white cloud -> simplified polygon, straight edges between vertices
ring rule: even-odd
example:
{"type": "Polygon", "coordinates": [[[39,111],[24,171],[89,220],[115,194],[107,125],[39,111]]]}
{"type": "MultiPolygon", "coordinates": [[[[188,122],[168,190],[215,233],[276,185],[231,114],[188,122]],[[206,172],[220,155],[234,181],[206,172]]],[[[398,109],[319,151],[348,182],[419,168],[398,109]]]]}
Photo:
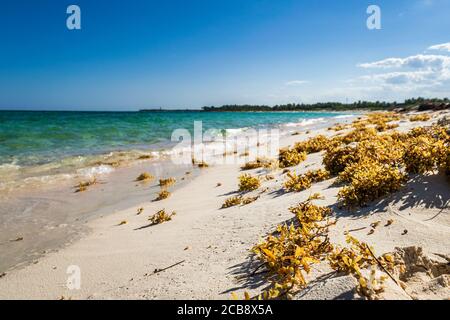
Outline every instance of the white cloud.
{"type": "MultiPolygon", "coordinates": [[[[329,84],[323,84],[313,88],[303,89],[297,88],[290,90],[282,87],[277,95],[270,98],[277,102],[281,101],[286,102],[294,101],[313,102],[329,100],[330,101],[350,101],[365,100],[398,101],[418,96],[442,98],[449,96],[450,88],[450,55],[432,53],[424,53],[403,57],[392,57],[381,60],[362,63],[358,65],[364,73],[334,86],[329,84]],[[296,91],[297,96],[286,94],[285,90],[296,91]]],[[[309,82],[302,80],[294,80],[285,83],[285,86],[300,86],[309,82]]],[[[450,43],[431,46],[428,50],[448,50],[450,43]]]]}
{"type": "MultiPolygon", "coordinates": [[[[389,72],[377,72],[364,75],[350,81],[350,85],[356,88],[355,85],[359,87],[365,87],[370,89],[374,94],[397,96],[403,95],[406,96],[423,96],[427,94],[433,96],[439,97],[443,95],[446,88],[450,88],[450,56],[429,54],[419,54],[403,58],[394,57],[372,62],[359,64],[358,66],[366,70],[381,70],[394,69],[389,72]]],[[[445,45],[438,45],[429,48],[443,48],[445,45]]]]}
{"type": "Polygon", "coordinates": [[[420,54],[418,55],[412,56],[405,58],[390,58],[374,62],[368,63],[359,64],[358,66],[364,68],[402,68],[404,67],[418,69],[425,68],[442,69],[450,67],[450,57],[441,55],[426,55],[420,54]]]}
{"type": "Polygon", "coordinates": [[[411,71],[409,72],[395,72],[362,76],[358,80],[358,84],[364,84],[372,88],[379,88],[379,91],[383,91],[387,92],[392,91],[410,93],[413,95],[422,95],[421,93],[425,90],[430,90],[432,91],[437,88],[441,87],[447,83],[450,78],[444,76],[431,71],[411,71]]]}
{"type": "Polygon", "coordinates": [[[449,43],[445,43],[436,45],[434,45],[428,48],[428,50],[437,50],[446,51],[450,52],[450,41],[449,43]]]}
{"type": "Polygon", "coordinates": [[[293,81],[286,82],[285,85],[288,86],[298,86],[309,83],[309,81],[303,80],[291,80],[293,81]]]}

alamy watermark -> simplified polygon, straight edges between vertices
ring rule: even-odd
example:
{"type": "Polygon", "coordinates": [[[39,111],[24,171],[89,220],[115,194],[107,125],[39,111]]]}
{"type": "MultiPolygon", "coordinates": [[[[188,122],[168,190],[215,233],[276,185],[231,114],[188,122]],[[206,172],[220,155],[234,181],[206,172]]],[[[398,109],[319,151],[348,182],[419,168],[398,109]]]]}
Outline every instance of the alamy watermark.
{"type": "Polygon", "coordinates": [[[75,265],[71,265],[67,267],[66,273],[69,275],[66,282],[66,285],[69,290],[80,290],[81,288],[81,269],[79,266],[75,265]]]}
{"type": "Polygon", "coordinates": [[[271,158],[278,157],[280,132],[278,128],[258,129],[258,130],[251,128],[220,130],[216,129],[209,129],[203,132],[203,123],[200,121],[194,121],[193,137],[189,130],[185,129],[177,129],[173,131],[171,140],[178,143],[171,149],[171,161],[176,164],[204,163],[217,165],[230,164],[241,164],[263,158],[271,158]]]}
{"type": "Polygon", "coordinates": [[[381,8],[377,5],[370,5],[367,9],[366,13],[370,16],[367,18],[366,24],[368,29],[371,30],[381,30],[382,26],[381,17],[381,8]]]}
{"type": "Polygon", "coordinates": [[[81,10],[79,6],[77,5],[70,5],[69,7],[68,5],[66,12],[69,16],[68,16],[66,21],[66,25],[69,30],[81,30],[81,10]]]}
{"type": "MultiPolygon", "coordinates": [[[[381,30],[382,28],[381,14],[381,10],[380,6],[376,5],[368,5],[366,12],[369,16],[366,21],[366,25],[369,30],[381,30]]],[[[68,16],[66,21],[66,25],[69,30],[81,30],[81,8],[77,5],[73,4],[68,6],[66,12],[70,16],[68,16]]]]}

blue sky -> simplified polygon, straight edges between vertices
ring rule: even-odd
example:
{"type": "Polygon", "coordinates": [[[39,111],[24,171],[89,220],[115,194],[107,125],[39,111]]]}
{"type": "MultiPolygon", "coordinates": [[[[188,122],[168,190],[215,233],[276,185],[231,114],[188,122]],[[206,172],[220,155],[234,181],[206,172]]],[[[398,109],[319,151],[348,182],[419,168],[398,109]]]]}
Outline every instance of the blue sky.
{"type": "Polygon", "coordinates": [[[319,0],[159,0],[70,0],[5,0],[0,3],[0,109],[117,110],[132,110],[155,107],[180,108],[199,108],[205,105],[240,104],[276,104],[292,102],[375,100],[398,100],[419,95],[442,97],[450,95],[450,0],[395,0],[379,1],[349,0],[343,1],[319,0]],[[81,30],[70,31],[66,27],[66,9],[71,3],[81,7],[81,30]],[[382,30],[368,30],[366,26],[367,8],[371,4],[379,5],[382,15],[382,30]]]}

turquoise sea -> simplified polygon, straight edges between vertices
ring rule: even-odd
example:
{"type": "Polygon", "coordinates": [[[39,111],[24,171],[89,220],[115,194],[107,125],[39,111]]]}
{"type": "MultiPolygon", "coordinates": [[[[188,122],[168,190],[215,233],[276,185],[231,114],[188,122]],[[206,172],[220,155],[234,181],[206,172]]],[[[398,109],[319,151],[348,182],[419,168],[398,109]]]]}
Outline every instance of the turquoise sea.
{"type": "Polygon", "coordinates": [[[17,181],[32,177],[44,177],[57,174],[71,174],[82,168],[91,168],[101,163],[111,163],[136,159],[143,152],[147,153],[170,148],[172,132],[176,129],[186,129],[193,133],[194,121],[201,121],[204,131],[214,129],[220,134],[226,131],[235,133],[246,128],[263,128],[278,127],[293,130],[313,124],[348,116],[349,114],[320,112],[248,112],[238,113],[232,112],[216,113],[196,111],[119,112],[118,112],[82,112],[0,111],[0,181],[17,181]]]}
{"type": "Polygon", "coordinates": [[[0,164],[33,165],[56,161],[69,156],[79,156],[106,153],[113,151],[146,148],[160,148],[170,141],[171,134],[175,129],[184,128],[192,132],[194,121],[202,121],[204,130],[213,128],[219,130],[234,129],[250,127],[273,127],[281,124],[301,122],[303,120],[332,117],[340,115],[335,113],[278,113],[274,112],[262,113],[219,113],[197,112],[37,112],[4,111],[0,113],[0,164]]]}

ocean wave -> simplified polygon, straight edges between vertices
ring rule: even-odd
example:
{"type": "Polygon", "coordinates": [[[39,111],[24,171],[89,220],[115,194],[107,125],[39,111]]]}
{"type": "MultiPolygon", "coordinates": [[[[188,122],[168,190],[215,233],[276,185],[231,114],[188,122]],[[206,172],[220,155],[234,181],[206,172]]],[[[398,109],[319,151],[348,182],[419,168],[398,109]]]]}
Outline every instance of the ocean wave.
{"type": "Polygon", "coordinates": [[[248,127],[245,127],[241,128],[236,128],[226,129],[225,131],[227,136],[237,136],[249,129],[248,127]]]}
{"type": "Polygon", "coordinates": [[[93,177],[99,175],[105,175],[110,173],[114,171],[114,168],[110,166],[106,165],[100,165],[100,166],[78,169],[77,172],[78,175],[86,177],[93,177]]]}
{"type": "Polygon", "coordinates": [[[147,160],[155,160],[160,159],[161,152],[157,151],[131,150],[126,151],[116,151],[98,155],[77,156],[73,156],[46,163],[35,165],[26,165],[20,166],[14,163],[8,163],[0,165],[0,182],[1,180],[0,190],[10,189],[30,185],[48,184],[76,178],[88,179],[100,175],[107,175],[114,171],[116,166],[147,160]]]}
{"type": "Polygon", "coordinates": [[[323,122],[325,122],[325,119],[323,118],[315,118],[313,119],[303,119],[299,122],[297,122],[287,123],[282,126],[286,127],[300,127],[312,125],[323,122]]]}
{"type": "Polygon", "coordinates": [[[343,119],[356,117],[356,115],[340,115],[333,118],[337,119],[343,119]]]}
{"type": "Polygon", "coordinates": [[[21,167],[18,165],[14,163],[8,163],[0,165],[0,172],[7,172],[20,170],[21,167]]]}
{"type": "MultiPolygon", "coordinates": [[[[36,170],[40,173],[36,175],[35,168],[28,168],[28,171],[23,173],[17,170],[18,174],[14,174],[13,172],[0,172],[1,181],[0,186],[0,191],[5,192],[10,192],[18,189],[27,188],[37,188],[43,185],[49,186],[53,184],[68,181],[72,179],[89,179],[97,176],[106,175],[114,171],[113,167],[106,165],[100,165],[98,166],[82,168],[75,171],[61,173],[49,171],[44,171],[36,170]],[[30,174],[34,174],[27,177],[25,176],[30,174]],[[41,174],[45,172],[48,174],[41,174]]],[[[20,167],[21,170],[26,170],[26,168],[20,167]]]]}
{"type": "Polygon", "coordinates": [[[45,184],[59,181],[63,181],[69,179],[74,178],[74,174],[57,174],[55,175],[47,175],[36,177],[30,177],[23,180],[23,186],[34,184],[40,184],[45,183],[45,184]]]}
{"type": "Polygon", "coordinates": [[[10,180],[16,179],[20,174],[21,170],[20,166],[14,163],[8,163],[0,165],[0,181],[4,182],[10,180]]]}

